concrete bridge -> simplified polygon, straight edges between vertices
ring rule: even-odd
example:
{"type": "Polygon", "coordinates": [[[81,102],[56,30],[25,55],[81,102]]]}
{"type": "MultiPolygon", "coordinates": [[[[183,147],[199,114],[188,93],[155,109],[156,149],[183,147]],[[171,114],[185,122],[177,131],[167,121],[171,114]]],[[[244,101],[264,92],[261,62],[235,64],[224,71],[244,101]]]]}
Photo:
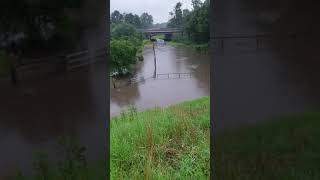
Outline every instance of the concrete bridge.
{"type": "Polygon", "coordinates": [[[171,34],[183,32],[179,29],[175,28],[162,28],[160,29],[138,29],[139,32],[143,32],[144,33],[153,35],[154,34],[171,34]]]}
{"type": "Polygon", "coordinates": [[[153,29],[149,28],[151,29],[139,29],[136,31],[141,32],[147,34],[149,37],[151,41],[152,37],[153,36],[159,34],[164,34],[165,36],[165,40],[171,40],[173,34],[179,33],[183,33],[180,29],[174,28],[167,28],[153,29]]]}

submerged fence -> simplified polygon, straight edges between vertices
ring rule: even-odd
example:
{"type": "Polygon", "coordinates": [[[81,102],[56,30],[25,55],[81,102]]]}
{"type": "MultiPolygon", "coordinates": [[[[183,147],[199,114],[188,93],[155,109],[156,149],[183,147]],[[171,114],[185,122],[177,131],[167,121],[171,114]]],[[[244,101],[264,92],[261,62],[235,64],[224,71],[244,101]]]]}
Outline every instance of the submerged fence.
{"type": "Polygon", "coordinates": [[[113,88],[120,88],[141,83],[141,84],[145,83],[149,81],[160,80],[180,79],[200,78],[205,79],[209,79],[210,77],[210,72],[184,72],[182,73],[169,73],[153,74],[155,75],[144,77],[146,76],[136,76],[122,80],[117,80],[111,77],[109,77],[113,79],[111,81],[113,88]]]}

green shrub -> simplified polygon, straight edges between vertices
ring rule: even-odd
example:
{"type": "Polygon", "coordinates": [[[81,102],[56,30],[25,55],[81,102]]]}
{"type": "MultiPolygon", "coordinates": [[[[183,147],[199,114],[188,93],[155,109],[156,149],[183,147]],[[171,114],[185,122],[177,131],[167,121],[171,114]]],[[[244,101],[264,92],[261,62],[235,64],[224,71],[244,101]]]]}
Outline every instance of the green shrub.
{"type": "Polygon", "coordinates": [[[125,37],[133,37],[138,36],[138,35],[134,26],[131,25],[126,23],[121,23],[113,25],[111,31],[111,35],[112,39],[117,39],[125,37]]]}
{"type": "Polygon", "coordinates": [[[132,41],[120,39],[121,40],[112,40],[110,45],[111,55],[111,63],[112,71],[115,72],[120,75],[124,75],[128,73],[131,65],[136,63],[136,54],[138,50],[138,49],[132,41]]]}

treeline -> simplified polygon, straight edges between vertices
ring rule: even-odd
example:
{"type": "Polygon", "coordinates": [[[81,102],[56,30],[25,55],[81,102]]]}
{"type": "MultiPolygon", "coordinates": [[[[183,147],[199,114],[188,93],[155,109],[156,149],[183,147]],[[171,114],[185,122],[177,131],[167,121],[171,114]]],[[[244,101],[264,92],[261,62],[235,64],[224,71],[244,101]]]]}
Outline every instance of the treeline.
{"type": "Polygon", "coordinates": [[[152,26],[153,24],[153,17],[147,13],[146,12],[141,14],[140,16],[136,14],[128,13],[121,13],[117,10],[113,11],[115,12],[112,12],[110,19],[111,24],[114,24],[125,23],[133,25],[136,28],[148,28],[152,26]]]}
{"type": "Polygon", "coordinates": [[[183,42],[202,43],[209,43],[210,34],[209,19],[209,15],[210,1],[206,0],[203,2],[200,0],[192,0],[192,10],[186,9],[182,9],[182,3],[178,2],[173,9],[173,11],[169,13],[172,17],[169,21],[167,25],[170,28],[178,28],[182,30],[184,35],[177,35],[173,37],[173,41],[183,42]]]}
{"type": "Polygon", "coordinates": [[[131,73],[135,64],[139,60],[143,60],[142,52],[143,48],[143,43],[144,35],[138,32],[136,28],[150,28],[153,24],[153,17],[147,13],[144,13],[140,16],[131,13],[125,14],[115,10],[111,15],[110,20],[111,24],[110,28],[111,36],[110,48],[111,56],[111,77],[117,77],[127,75],[131,73]]]}

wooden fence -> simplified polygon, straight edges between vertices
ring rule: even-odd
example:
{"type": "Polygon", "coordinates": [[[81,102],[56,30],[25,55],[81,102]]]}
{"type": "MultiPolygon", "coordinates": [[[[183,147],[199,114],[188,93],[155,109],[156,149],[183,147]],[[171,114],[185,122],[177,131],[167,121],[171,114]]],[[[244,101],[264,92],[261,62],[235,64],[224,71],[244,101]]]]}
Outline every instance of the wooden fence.
{"type": "Polygon", "coordinates": [[[115,88],[119,88],[123,87],[137,84],[141,83],[145,83],[148,81],[161,80],[180,79],[200,78],[210,78],[210,72],[185,72],[183,73],[166,73],[156,74],[152,76],[146,76],[148,77],[142,76],[137,76],[129,78],[125,80],[120,80],[118,81],[114,79],[111,80],[112,86],[115,88]]]}

